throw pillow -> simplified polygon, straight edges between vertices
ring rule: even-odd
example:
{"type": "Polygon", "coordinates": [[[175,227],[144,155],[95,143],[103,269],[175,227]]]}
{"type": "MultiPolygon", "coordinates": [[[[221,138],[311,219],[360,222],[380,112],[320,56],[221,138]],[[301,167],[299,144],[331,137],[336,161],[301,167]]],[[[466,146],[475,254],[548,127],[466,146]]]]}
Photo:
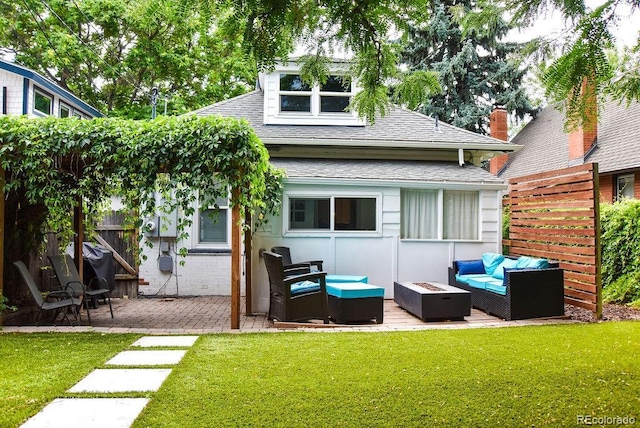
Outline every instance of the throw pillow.
{"type": "Polygon", "coordinates": [[[484,253],[482,256],[482,261],[484,265],[485,272],[489,275],[492,275],[497,267],[504,260],[504,256],[502,254],[490,253],[484,253]]]}
{"type": "Polygon", "coordinates": [[[548,268],[548,262],[546,259],[529,257],[527,256],[520,256],[517,261],[517,268],[545,269],[548,268]]]}
{"type": "Polygon", "coordinates": [[[517,260],[509,259],[504,259],[496,268],[492,275],[491,276],[497,279],[501,279],[502,281],[504,278],[504,270],[507,269],[511,268],[515,268],[517,263],[517,260]]]}
{"type": "Polygon", "coordinates": [[[479,274],[485,274],[485,269],[482,260],[475,260],[471,261],[455,261],[458,268],[458,275],[479,274]]]}

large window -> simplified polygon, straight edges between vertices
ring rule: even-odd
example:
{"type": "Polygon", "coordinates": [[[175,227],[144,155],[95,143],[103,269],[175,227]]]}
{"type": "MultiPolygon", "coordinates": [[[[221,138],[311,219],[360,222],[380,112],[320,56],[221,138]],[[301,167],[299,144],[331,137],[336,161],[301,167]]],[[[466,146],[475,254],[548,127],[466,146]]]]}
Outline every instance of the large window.
{"type": "Polygon", "coordinates": [[[47,115],[51,115],[52,113],[53,97],[49,95],[43,91],[35,87],[34,92],[33,107],[34,111],[47,115]]]}
{"type": "Polygon", "coordinates": [[[401,190],[401,239],[424,239],[477,240],[479,235],[479,193],[475,191],[405,189],[401,190]]]}
{"type": "Polygon", "coordinates": [[[327,231],[377,231],[377,197],[289,197],[288,229],[292,231],[308,230],[327,231]]]}
{"type": "Polygon", "coordinates": [[[634,198],[634,176],[635,175],[631,174],[626,175],[618,176],[616,180],[616,199],[619,200],[625,198],[634,198]]]}
{"type": "Polygon", "coordinates": [[[228,235],[229,231],[228,226],[228,198],[218,198],[214,206],[204,210],[199,210],[198,235],[198,244],[211,245],[228,245],[228,235]]]}
{"type": "Polygon", "coordinates": [[[279,74],[279,81],[280,113],[304,113],[316,116],[320,114],[333,113],[345,113],[350,101],[352,93],[352,84],[343,77],[334,75],[329,76],[326,82],[319,86],[312,87],[304,82],[299,74],[279,74]]]}

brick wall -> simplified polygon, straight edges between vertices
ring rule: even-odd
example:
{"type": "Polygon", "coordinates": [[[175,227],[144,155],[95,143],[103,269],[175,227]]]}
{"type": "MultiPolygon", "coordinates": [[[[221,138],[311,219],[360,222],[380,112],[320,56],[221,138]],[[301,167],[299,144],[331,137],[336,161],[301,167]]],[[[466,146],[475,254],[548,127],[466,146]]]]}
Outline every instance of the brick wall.
{"type": "Polygon", "coordinates": [[[609,203],[613,202],[615,193],[614,191],[615,187],[613,177],[612,175],[599,175],[599,184],[600,202],[609,203]]]}

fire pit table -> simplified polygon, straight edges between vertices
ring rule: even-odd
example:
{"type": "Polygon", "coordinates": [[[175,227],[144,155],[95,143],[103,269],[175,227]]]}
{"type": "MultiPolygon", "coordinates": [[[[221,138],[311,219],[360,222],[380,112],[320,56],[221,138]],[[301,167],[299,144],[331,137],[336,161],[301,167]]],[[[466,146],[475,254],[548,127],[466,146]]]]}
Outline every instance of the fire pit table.
{"type": "Polygon", "coordinates": [[[446,320],[464,320],[464,316],[470,316],[471,310],[471,292],[464,290],[445,284],[429,281],[423,282],[394,282],[394,301],[402,308],[425,321],[446,320]]]}

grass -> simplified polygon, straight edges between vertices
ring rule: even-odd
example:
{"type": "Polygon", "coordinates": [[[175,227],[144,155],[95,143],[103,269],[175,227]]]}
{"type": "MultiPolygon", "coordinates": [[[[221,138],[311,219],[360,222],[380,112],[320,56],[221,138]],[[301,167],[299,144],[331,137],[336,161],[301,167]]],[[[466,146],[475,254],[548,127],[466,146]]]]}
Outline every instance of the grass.
{"type": "MultiPolygon", "coordinates": [[[[141,427],[280,426],[284,427],[471,426],[575,426],[579,415],[640,418],[640,322],[608,322],[596,324],[485,329],[380,333],[302,333],[207,335],[201,337],[157,392],[150,394],[151,401],[133,426],[141,427]]],[[[61,394],[89,371],[81,370],[52,387],[55,377],[46,376],[47,370],[39,370],[39,374],[20,402],[36,399],[31,414],[57,394],[61,394]],[[50,390],[44,395],[34,383],[50,390]]],[[[50,348],[62,347],[82,334],[0,336],[1,367],[13,364],[12,347],[26,348],[41,340],[52,341],[50,348]],[[16,343],[8,347],[4,343],[7,337],[16,343]]],[[[84,356],[91,362],[77,363],[86,369],[99,366],[109,357],[132,343],[135,338],[111,335],[93,338],[112,350],[84,356]]],[[[9,369],[10,379],[3,379],[0,385],[24,384],[23,376],[9,369]]],[[[4,416],[17,403],[1,398],[0,413],[4,416]]],[[[23,358],[37,357],[33,352],[21,351],[23,358]]],[[[44,360],[32,364],[46,364],[44,360]]]]}
{"type": "Polygon", "coordinates": [[[0,334],[0,427],[16,427],[38,411],[55,398],[65,396],[65,391],[94,369],[102,367],[111,358],[119,352],[133,343],[139,335],[109,335],[89,333],[15,334],[0,334]]]}

